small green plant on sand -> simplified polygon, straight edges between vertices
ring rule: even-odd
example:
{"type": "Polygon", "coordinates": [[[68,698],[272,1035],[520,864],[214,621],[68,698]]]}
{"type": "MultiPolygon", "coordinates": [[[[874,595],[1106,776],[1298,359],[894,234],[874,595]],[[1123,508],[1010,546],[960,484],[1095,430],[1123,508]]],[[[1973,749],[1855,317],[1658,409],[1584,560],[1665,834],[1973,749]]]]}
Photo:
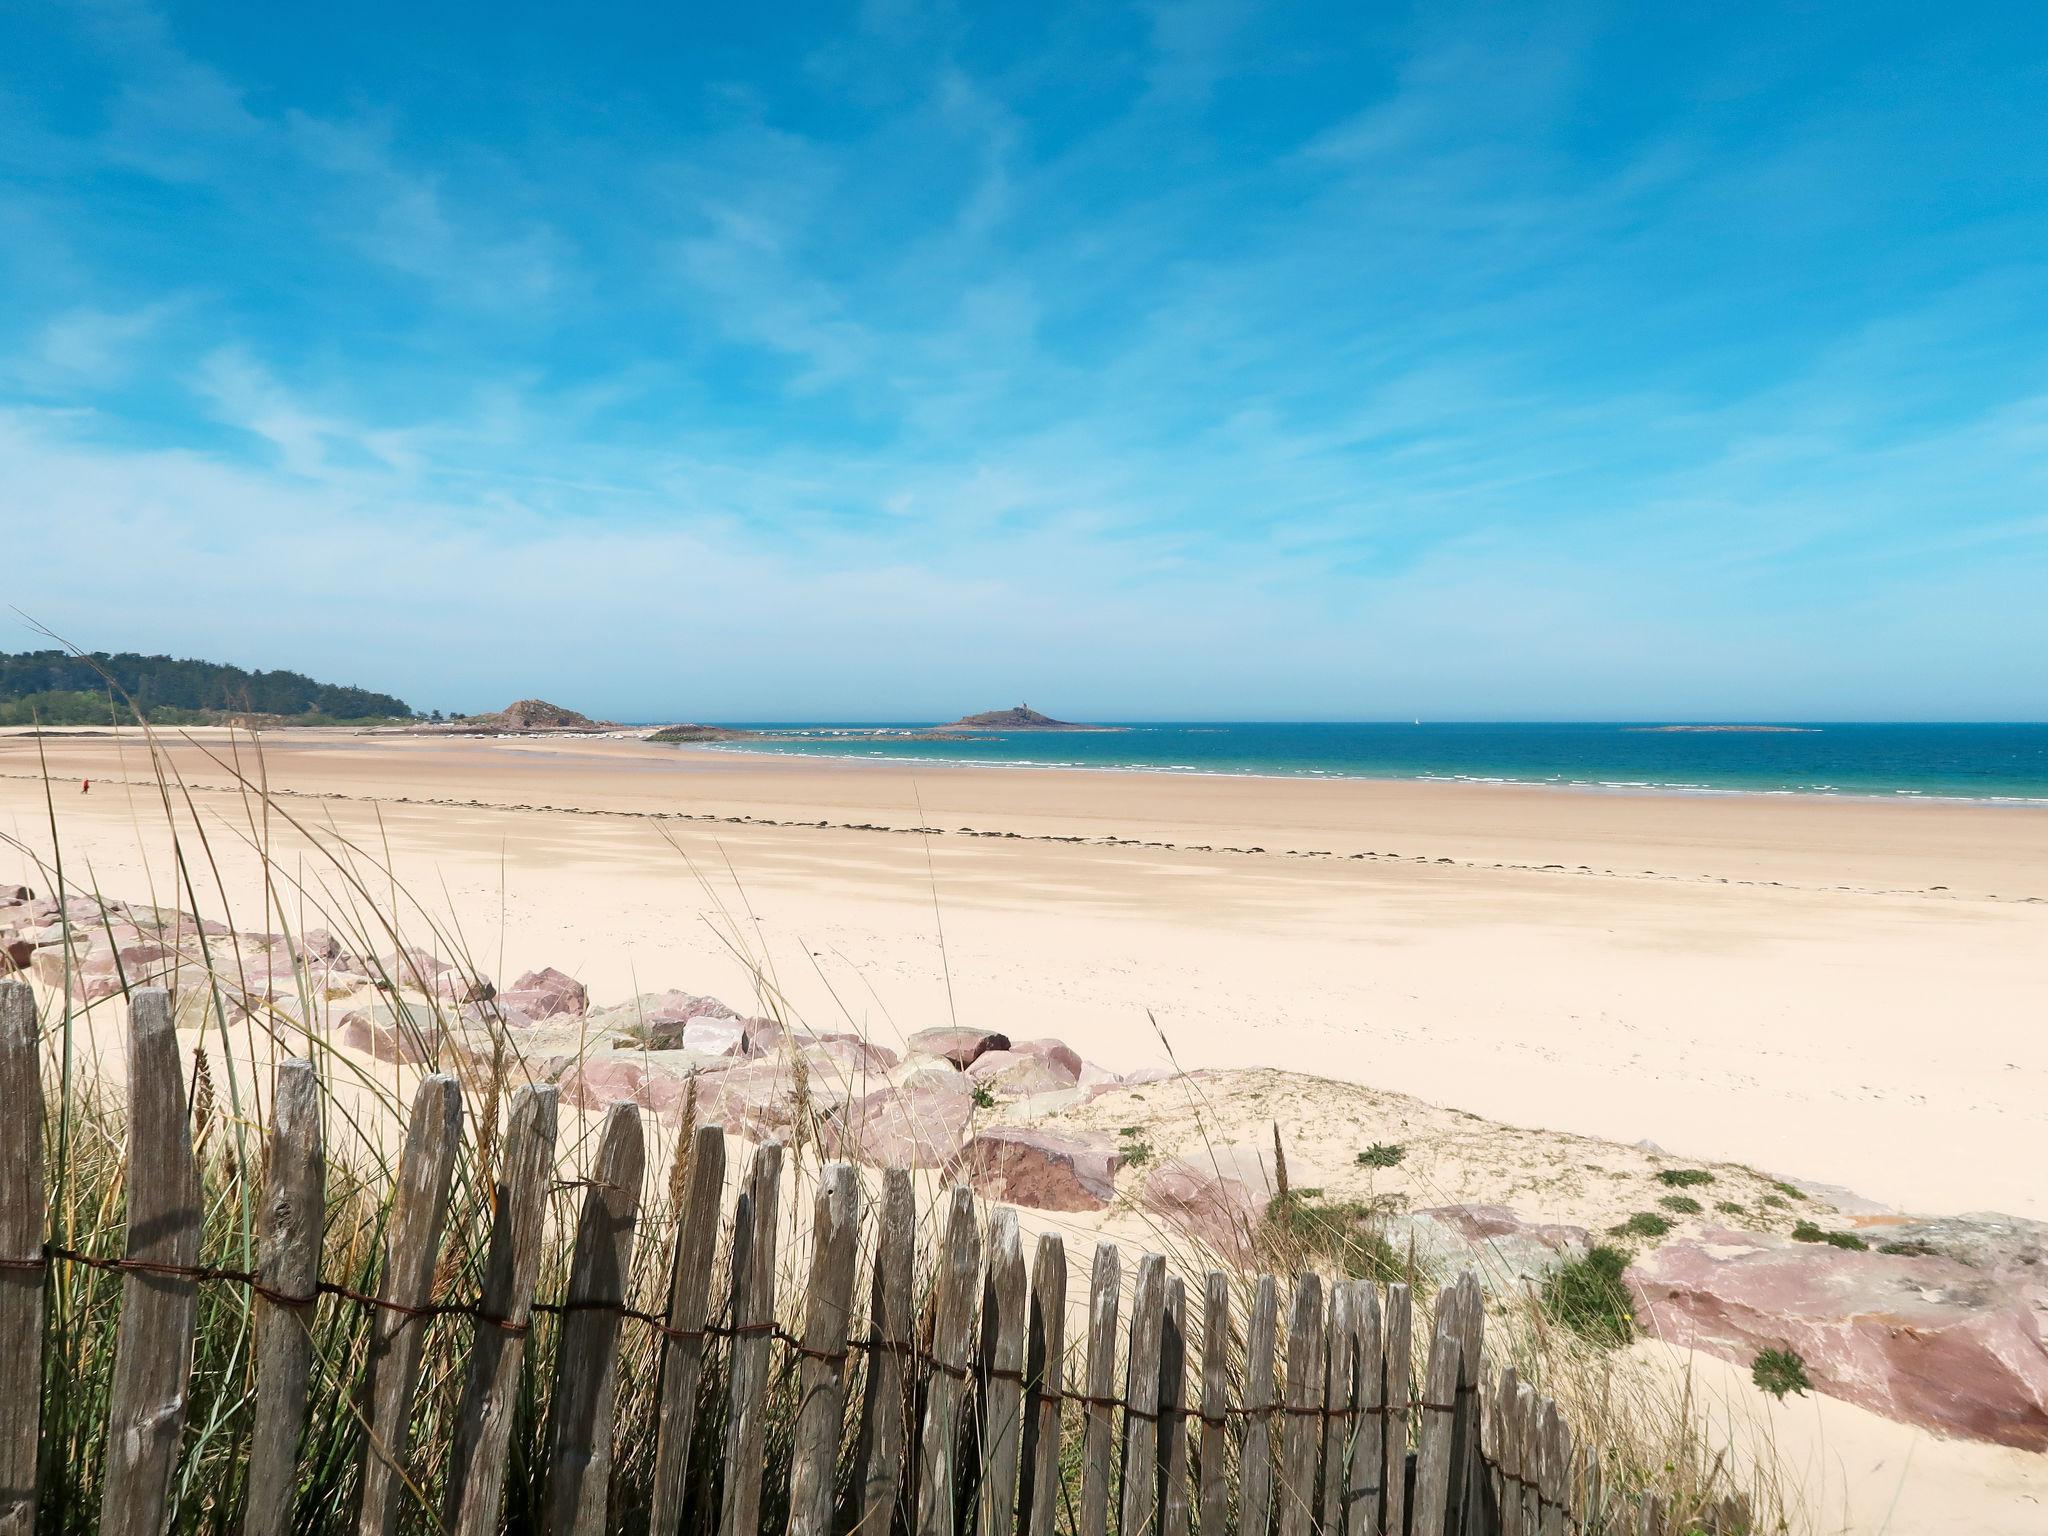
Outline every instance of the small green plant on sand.
{"type": "Polygon", "coordinates": [[[1773,1349],[1761,1351],[1752,1362],[1752,1379],[1761,1390],[1781,1401],[1787,1394],[1802,1395],[1812,1388],[1812,1384],[1805,1371],[1802,1358],[1790,1349],[1773,1349]]]}
{"type": "Polygon", "coordinates": [[[1805,1193],[1797,1186],[1783,1181],[1772,1181],[1774,1189],[1781,1195],[1792,1201],[1804,1201],[1806,1197],[1805,1193]]]}
{"type": "Polygon", "coordinates": [[[1153,1149],[1145,1138],[1141,1127],[1135,1126],[1120,1127],[1118,1151],[1127,1165],[1133,1168],[1143,1167],[1153,1159],[1153,1149]]]}
{"type": "Polygon", "coordinates": [[[1790,1209],[1789,1203],[1784,1197],[1774,1194],[1768,1194],[1761,1197],[1760,1202],[1761,1206],[1777,1209],[1790,1209]]]}
{"type": "Polygon", "coordinates": [[[1539,1301],[1545,1316],[1592,1343],[1606,1348],[1629,1344],[1636,1331],[1630,1296],[1623,1278],[1629,1255],[1613,1246],[1600,1244],[1553,1272],[1544,1283],[1539,1301]]]}
{"type": "Polygon", "coordinates": [[[995,1095],[985,1083],[976,1082],[972,1089],[972,1103],[976,1109],[993,1109],[996,1105],[995,1095]]]}
{"type": "Polygon", "coordinates": [[[1822,1243],[1849,1251],[1866,1251],[1869,1246],[1867,1241],[1851,1233],[1825,1230],[1809,1220],[1801,1220],[1795,1224],[1791,1235],[1795,1241],[1811,1243],[1822,1243]]]}
{"type": "Polygon", "coordinates": [[[1399,1164],[1405,1158],[1405,1149],[1402,1145],[1377,1142],[1356,1154],[1357,1165],[1373,1168],[1390,1168],[1399,1164]]]}
{"type": "Polygon", "coordinates": [[[1923,1241],[1917,1240],[1906,1240],[1881,1243],[1878,1248],[1879,1253],[1897,1256],[1933,1257],[1939,1256],[1939,1251],[1923,1241]]]}
{"type": "Polygon", "coordinates": [[[1706,1170],[1694,1169],[1662,1169],[1655,1176],[1660,1183],[1676,1188],[1697,1186],[1715,1183],[1714,1175],[1706,1170]]]}
{"type": "Polygon", "coordinates": [[[1661,1197],[1658,1202],[1661,1207],[1680,1215],[1697,1215],[1702,1213],[1703,1207],[1699,1201],[1689,1196],[1675,1194],[1661,1197]]]}
{"type": "Polygon", "coordinates": [[[1672,1223],[1668,1218],[1653,1212],[1638,1212],[1608,1230],[1614,1236],[1653,1238],[1664,1236],[1672,1229],[1672,1223]]]}
{"type": "Polygon", "coordinates": [[[1744,1214],[1744,1208],[1737,1202],[1728,1200],[1716,1201],[1715,1209],[1719,1213],[1732,1216],[1740,1216],[1744,1214]]]}

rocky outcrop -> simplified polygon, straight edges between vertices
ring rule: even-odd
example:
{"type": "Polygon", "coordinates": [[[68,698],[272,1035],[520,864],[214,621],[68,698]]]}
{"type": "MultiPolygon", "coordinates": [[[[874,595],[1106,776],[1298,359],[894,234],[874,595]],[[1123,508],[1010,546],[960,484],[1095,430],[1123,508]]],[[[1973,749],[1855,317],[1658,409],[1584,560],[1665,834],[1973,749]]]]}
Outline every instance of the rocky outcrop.
{"type": "Polygon", "coordinates": [[[1077,1073],[1069,1073],[1057,1062],[1043,1055],[1025,1055],[1012,1050],[996,1049],[982,1053],[967,1069],[969,1077],[992,1093],[1006,1097],[1028,1097],[1075,1087],[1077,1073]]]}
{"type": "Polygon", "coordinates": [[[1799,1355],[1815,1388],[1889,1417],[1938,1431],[2038,1452],[2048,1451],[2048,1291],[2036,1283],[1972,1268],[1948,1258],[1847,1250],[1774,1236],[1710,1229],[1695,1237],[1670,1242],[1639,1257],[1626,1276],[1645,1327],[1664,1339],[1746,1366],[1764,1349],[1788,1349],[1799,1355]]]}
{"type": "Polygon", "coordinates": [[[535,1020],[582,1015],[588,1010],[588,993],[583,985],[559,970],[548,967],[524,973],[499,994],[500,1000],[535,1020]]]}
{"type": "Polygon", "coordinates": [[[1469,1269],[1477,1273],[1484,1288],[1495,1295],[1512,1295],[1540,1282],[1565,1263],[1584,1257],[1591,1245],[1590,1233],[1577,1226],[1529,1223],[1508,1207],[1493,1205],[1454,1205],[1386,1216],[1379,1230],[1396,1254],[1412,1254],[1423,1271],[1447,1276],[1469,1269]]]}
{"type": "Polygon", "coordinates": [[[949,1170],[986,1197],[1036,1209],[1063,1211],[1105,1210],[1114,1198],[1115,1177],[1125,1160],[1107,1137],[1083,1133],[1062,1134],[1016,1126],[994,1126],[975,1133],[949,1170]]]}
{"type": "Polygon", "coordinates": [[[873,1166],[885,1168],[946,1168],[963,1151],[974,1112],[971,1084],[963,1074],[929,1071],[914,1073],[901,1084],[846,1100],[835,1116],[832,1139],[837,1154],[873,1166]]]}
{"type": "Polygon", "coordinates": [[[1975,1212],[1953,1217],[1915,1217],[1865,1222],[1857,1230],[1879,1252],[1948,1258],[1986,1273],[2031,1279],[2048,1286],[2048,1223],[1994,1212],[1975,1212]]]}
{"type": "Polygon", "coordinates": [[[1255,1261],[1255,1238],[1276,1190],[1268,1155],[1258,1148],[1222,1147],[1200,1157],[1175,1157],[1164,1160],[1145,1177],[1138,1196],[1142,1208],[1207,1246],[1222,1259],[1247,1267],[1255,1261]]]}

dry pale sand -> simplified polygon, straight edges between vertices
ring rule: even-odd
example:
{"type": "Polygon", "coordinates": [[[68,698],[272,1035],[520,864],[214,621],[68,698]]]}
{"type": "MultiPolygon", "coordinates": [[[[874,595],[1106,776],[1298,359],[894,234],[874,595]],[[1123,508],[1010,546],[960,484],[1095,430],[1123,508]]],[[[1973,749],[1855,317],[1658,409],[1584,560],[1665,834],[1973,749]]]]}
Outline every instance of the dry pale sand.
{"type": "MultiPolygon", "coordinates": [[[[2048,990],[2048,811],[1794,798],[1648,796],[1431,784],[1264,780],[832,762],[653,747],[631,741],[431,740],[288,732],[240,749],[239,772],[280,792],[267,815],[236,787],[224,733],[168,747],[182,785],[168,814],[139,739],[0,737],[0,878],[49,887],[53,842],[37,750],[46,752],[68,878],[124,897],[174,900],[168,822],[206,821],[217,865],[193,870],[211,915],[217,877],[241,926],[262,927],[258,839],[292,868],[303,843],[286,816],[350,837],[440,917],[457,919],[479,968],[501,975],[548,963],[582,977],[600,1002],[667,985],[747,1001],[760,973],[811,1023],[848,1019],[884,1041],[947,1019],[1065,1040],[1120,1070],[1173,1057],[1186,1068],[1269,1066],[1351,1081],[1484,1116],[1838,1184],[1904,1210],[2048,1212],[2048,1034],[2038,1027],[2048,990]]],[[[2043,1529],[2048,1458],[1943,1441],[1830,1401],[1764,1411],[1741,1375],[1704,1361],[1701,1372],[1775,1434],[1815,1495],[1818,1529],[2016,1532],[2043,1529]]],[[[333,870],[307,859],[307,882],[333,890],[333,870]]]]}

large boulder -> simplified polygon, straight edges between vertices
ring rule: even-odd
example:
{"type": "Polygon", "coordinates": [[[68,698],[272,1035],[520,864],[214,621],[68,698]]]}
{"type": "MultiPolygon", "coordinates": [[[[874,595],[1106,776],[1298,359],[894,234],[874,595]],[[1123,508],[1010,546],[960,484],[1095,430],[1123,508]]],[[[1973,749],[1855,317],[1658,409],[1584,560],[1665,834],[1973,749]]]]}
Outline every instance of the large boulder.
{"type": "Polygon", "coordinates": [[[1859,1235],[1880,1251],[1913,1255],[1934,1254],[1989,1273],[2015,1275],[2048,1284],[2048,1222],[1989,1212],[1974,1212],[1952,1217],[1914,1217],[1866,1222],[1858,1228],[1859,1235]]]}
{"type": "Polygon", "coordinates": [[[425,1004],[403,1001],[377,1003],[344,1014],[338,1024],[335,1037],[337,1045],[368,1054],[381,1061],[415,1064],[432,1060],[441,1041],[442,1025],[433,1008],[425,1004]]]}
{"type": "Polygon", "coordinates": [[[402,946],[376,960],[375,970],[379,980],[394,986],[432,993],[436,988],[438,977],[454,968],[430,951],[418,946],[402,946]]]}
{"type": "Polygon", "coordinates": [[[915,1072],[901,1084],[847,1099],[834,1116],[837,1154],[879,1168],[943,1168],[953,1162],[965,1145],[974,1110],[972,1087],[963,1074],[940,1071],[915,1072]]]}
{"type": "Polygon", "coordinates": [[[524,973],[499,994],[499,1000],[536,1020],[585,1014],[588,1007],[588,993],[583,985],[564,973],[551,967],[524,973]]]}
{"type": "Polygon", "coordinates": [[[694,1019],[735,1019],[734,1011],[717,999],[673,990],[643,994],[627,1003],[589,1013],[592,1028],[612,1032],[655,1050],[682,1047],[684,1030],[694,1019]]]}
{"type": "Polygon", "coordinates": [[[965,1069],[984,1053],[991,1050],[1008,1050],[1010,1043],[1008,1037],[998,1032],[955,1027],[936,1027],[917,1031],[908,1037],[907,1043],[911,1053],[925,1055],[950,1061],[956,1068],[965,1069]]]}
{"type": "Polygon", "coordinates": [[[1530,1223],[1508,1208],[1495,1205],[1451,1205],[1386,1217],[1380,1230],[1396,1253],[1413,1254],[1420,1269],[1447,1276],[1469,1269],[1476,1272],[1484,1288],[1495,1294],[1512,1295],[1542,1280],[1565,1263],[1584,1257],[1591,1247],[1590,1233],[1576,1226],[1530,1223]]]}
{"type": "Polygon", "coordinates": [[[1255,1238],[1276,1191],[1269,1155],[1255,1147],[1224,1146],[1199,1156],[1167,1158],[1147,1174],[1138,1194],[1143,1208],[1211,1249],[1218,1257],[1245,1267],[1255,1260],[1255,1238]]]}
{"type": "Polygon", "coordinates": [[[1069,1089],[1075,1085],[1075,1077],[1047,1058],[998,1049],[983,1053],[966,1069],[970,1078],[990,1091],[1008,1097],[1026,1097],[1069,1089]]]}
{"type": "Polygon", "coordinates": [[[1108,1137],[1085,1133],[1060,1133],[1015,1126],[995,1126],[978,1131],[955,1160],[950,1171],[989,1198],[1037,1209],[1065,1211],[1105,1210],[1114,1198],[1114,1180],[1125,1160],[1108,1137]]]}
{"type": "Polygon", "coordinates": [[[33,942],[26,939],[12,938],[0,944],[0,975],[28,969],[31,961],[37,950],[33,942]]]}
{"type": "Polygon", "coordinates": [[[1077,1052],[1060,1040],[1051,1038],[1013,1041],[1007,1048],[1013,1054],[1043,1060],[1065,1076],[1069,1085],[1079,1083],[1085,1064],[1077,1052]]]}
{"type": "Polygon", "coordinates": [[[643,1053],[635,1052],[591,1052],[565,1068],[556,1079],[564,1104],[597,1111],[614,1102],[632,1102],[650,1113],[666,1115],[680,1114],[688,1097],[691,1078],[698,1078],[700,1121],[717,1118],[702,1114],[710,1074],[720,1074],[732,1064],[724,1058],[699,1058],[684,1052],[643,1053]]]}
{"type": "Polygon", "coordinates": [[[1764,1349],[1788,1349],[1799,1355],[1815,1388],[1889,1417],[1942,1432],[2039,1452],[2048,1451],[2048,1290],[2031,1281],[1970,1268],[1952,1259],[1848,1250],[1776,1236],[1710,1229],[1695,1237],[1670,1242],[1640,1257],[1626,1275],[1646,1326],[1662,1338],[1747,1366],[1764,1349]]]}

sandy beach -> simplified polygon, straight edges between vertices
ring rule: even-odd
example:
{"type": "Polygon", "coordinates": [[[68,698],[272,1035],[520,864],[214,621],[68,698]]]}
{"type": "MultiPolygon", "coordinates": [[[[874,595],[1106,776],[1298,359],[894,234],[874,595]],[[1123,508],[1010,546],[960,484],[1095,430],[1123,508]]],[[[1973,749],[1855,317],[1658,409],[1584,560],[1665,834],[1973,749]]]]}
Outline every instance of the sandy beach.
{"type": "MultiPolygon", "coordinates": [[[[1210,1069],[1211,1115],[1254,1140],[1271,1114],[1257,1067],[1357,1084],[1356,1096],[1284,1086],[1303,1177],[1351,1194],[1350,1148],[1395,1124],[1420,1157],[1418,1201],[1508,1199],[1538,1169],[1526,1200],[1548,1218],[1604,1224],[1613,1198],[1577,1172],[1632,1157],[1631,1143],[1722,1167],[1831,1185],[1899,1211],[2047,1213],[2038,1152],[2048,1141],[2048,1043],[2038,1031],[2048,913],[2048,811],[1788,797],[1645,795],[1401,782],[1287,780],[880,764],[658,747],[623,739],[462,739],[291,732],[250,740],[201,730],[158,740],[174,780],[168,809],[141,737],[0,735],[0,880],[53,886],[52,808],[68,882],[135,899],[172,899],[171,827],[208,829],[203,907],[261,927],[266,899],[284,905],[292,928],[318,925],[339,873],[311,844],[353,843],[368,894],[403,905],[409,891],[487,973],[558,966],[605,1000],[676,985],[862,1032],[885,1044],[951,1019],[1023,1037],[1057,1035],[1099,1062],[1210,1069]],[[260,850],[306,888],[265,894],[260,850]],[[1523,1139],[1465,1117],[1563,1135],[1523,1139]]],[[[1679,1372],[1734,1446],[1766,1445],[1806,1500],[1814,1531],[2031,1531],[2048,1488],[2039,1455],[1933,1436],[1831,1398],[1764,1400],[1737,1368],[1650,1342],[1636,1347],[1654,1370],[1679,1372]]],[[[1077,1117],[1102,1132],[1138,1119],[1163,1147],[1195,1122],[1157,1097],[1131,1091],[1077,1117]]],[[[1113,1211],[1073,1228],[1145,1243],[1144,1225],[1113,1211]]]]}
{"type": "MultiPolygon", "coordinates": [[[[1057,1034],[1102,1060],[1207,1067],[1271,1066],[1318,1072],[1502,1120],[1662,1147],[1838,1185],[1898,1209],[2048,1214],[2037,1158],[2048,1137],[2048,1041],[2039,1032],[2048,899],[2048,812],[2024,808],[1753,796],[1659,796],[1400,782],[1284,780],[869,764],[648,746],[627,740],[474,740],[274,732],[230,767],[228,737],[164,742],[197,811],[290,848],[285,812],[355,838],[462,929],[480,966],[556,964],[607,996],[657,982],[746,997],[757,966],[808,1020],[851,1020],[885,1040],[951,1018],[1022,1034],[1057,1034]],[[276,810],[252,832],[236,771],[277,791],[276,810]]],[[[113,892],[165,880],[166,819],[140,738],[44,738],[68,864],[113,892]]],[[[0,878],[47,882],[21,848],[49,857],[50,833],[34,738],[0,737],[0,878]]],[[[214,839],[237,914],[260,904],[252,845],[214,839]]]]}

